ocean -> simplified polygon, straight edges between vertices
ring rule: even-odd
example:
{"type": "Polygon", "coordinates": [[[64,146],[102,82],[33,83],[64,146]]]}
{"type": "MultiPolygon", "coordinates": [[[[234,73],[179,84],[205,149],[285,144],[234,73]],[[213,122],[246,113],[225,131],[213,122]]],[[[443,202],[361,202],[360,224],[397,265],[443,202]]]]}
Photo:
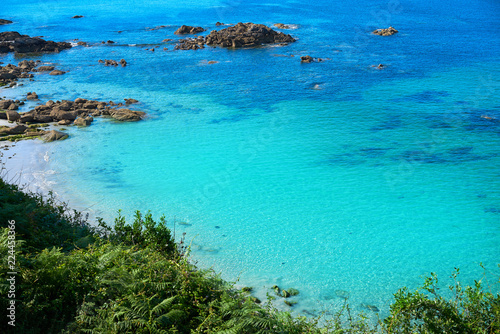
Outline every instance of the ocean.
{"type": "MultiPolygon", "coordinates": [[[[83,98],[118,102],[130,97],[141,101],[137,107],[149,114],[146,120],[135,123],[118,123],[99,117],[88,128],[65,127],[71,138],[60,142],[22,141],[3,154],[9,177],[35,191],[53,192],[70,206],[111,222],[119,209],[129,218],[137,210],[165,216],[177,239],[191,243],[191,258],[200,268],[211,268],[239,286],[254,286],[254,294],[264,301],[272,285],[300,290],[293,313],[308,314],[339,310],[346,295],[354,310],[377,316],[363,305],[377,306],[380,316],[387,315],[393,294],[404,285],[414,289],[423,282],[422,276],[435,271],[445,285],[454,269],[460,267],[462,280],[468,284],[483,277],[483,263],[492,289],[500,257],[500,24],[500,2],[491,0],[453,1],[392,0],[388,1],[129,1],[3,1],[0,16],[15,22],[0,29],[57,41],[86,41],[90,47],[76,46],[58,53],[21,56],[1,54],[0,61],[6,64],[34,58],[68,72],[60,77],[41,73],[17,88],[0,88],[0,97],[17,98],[35,90],[41,101],[83,98]],[[217,21],[229,24],[244,22],[291,25],[286,31],[298,40],[290,45],[240,49],[207,48],[194,51],[174,50],[177,28],[184,24],[215,30],[217,21]],[[393,26],[400,32],[388,37],[372,35],[371,30],[393,26]],[[127,60],[127,67],[105,67],[98,59],[127,60]],[[301,63],[300,56],[322,57],[323,62],[301,63]]],[[[27,111],[39,102],[28,101],[19,111],[27,111]]],[[[288,309],[279,298],[275,301],[279,308],[288,309]]]]}

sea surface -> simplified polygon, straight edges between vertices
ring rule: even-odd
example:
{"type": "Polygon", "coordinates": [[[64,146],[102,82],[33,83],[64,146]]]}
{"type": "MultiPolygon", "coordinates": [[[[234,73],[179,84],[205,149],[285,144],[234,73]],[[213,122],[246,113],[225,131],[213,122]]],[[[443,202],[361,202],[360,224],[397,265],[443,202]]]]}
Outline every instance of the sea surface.
{"type": "MultiPolygon", "coordinates": [[[[500,2],[494,0],[444,1],[403,0],[285,1],[132,1],[128,0],[58,1],[2,0],[0,18],[14,20],[12,25],[0,26],[0,31],[14,31],[55,41],[86,41],[90,47],[77,46],[59,53],[24,56],[0,55],[3,64],[34,58],[68,72],[62,76],[38,75],[14,89],[0,89],[0,96],[19,98],[35,90],[42,101],[83,98],[118,102],[130,97],[142,102],[135,106],[149,113],[145,122],[119,123],[97,117],[89,128],[65,127],[71,138],[61,142],[23,141],[3,153],[9,178],[44,193],[50,190],[73,207],[111,222],[119,209],[129,218],[135,210],[150,211],[157,217],[165,215],[178,240],[182,238],[191,244],[192,258],[201,268],[211,268],[239,286],[253,286],[255,295],[264,300],[272,285],[300,290],[293,312],[305,314],[339,310],[346,296],[355,310],[377,316],[363,305],[375,305],[386,316],[394,294],[401,286],[417,287],[430,272],[436,272],[445,284],[456,266],[466,284],[483,277],[482,263],[490,273],[486,282],[494,291],[500,253],[500,2]],[[211,32],[218,21],[228,24],[244,22],[289,24],[294,29],[282,30],[298,39],[294,44],[235,50],[218,48],[175,52],[176,30],[182,24],[202,26],[211,32]],[[371,35],[372,30],[391,26],[400,31],[392,37],[371,35]],[[105,67],[98,59],[126,59],[127,67],[105,67]],[[301,65],[300,56],[321,57],[325,61],[301,65]],[[384,63],[383,70],[372,67],[384,63]]],[[[21,112],[37,104],[28,101],[21,112]]],[[[286,309],[280,298],[274,304],[286,309]]]]}

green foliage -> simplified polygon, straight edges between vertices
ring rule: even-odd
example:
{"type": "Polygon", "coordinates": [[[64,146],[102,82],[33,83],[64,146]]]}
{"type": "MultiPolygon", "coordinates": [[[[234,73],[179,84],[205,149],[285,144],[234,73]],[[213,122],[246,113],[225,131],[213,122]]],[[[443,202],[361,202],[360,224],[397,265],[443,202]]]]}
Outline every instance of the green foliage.
{"type": "Polygon", "coordinates": [[[500,294],[495,295],[489,292],[484,292],[481,281],[475,281],[474,286],[463,287],[457,278],[459,274],[459,268],[451,275],[455,283],[448,287],[453,296],[448,299],[440,295],[437,276],[433,273],[425,281],[422,287],[413,292],[404,287],[395,294],[395,303],[391,305],[391,315],[383,321],[389,333],[496,333],[500,332],[500,294]]]}

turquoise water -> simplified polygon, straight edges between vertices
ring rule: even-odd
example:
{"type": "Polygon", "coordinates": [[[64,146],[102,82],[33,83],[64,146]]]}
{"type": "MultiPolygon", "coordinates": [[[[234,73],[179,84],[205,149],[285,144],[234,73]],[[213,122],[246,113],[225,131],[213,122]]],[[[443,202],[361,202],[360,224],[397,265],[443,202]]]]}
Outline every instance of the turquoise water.
{"type": "MultiPolygon", "coordinates": [[[[70,72],[59,78],[42,74],[19,88],[0,90],[2,96],[15,97],[35,90],[42,100],[88,98],[110,101],[136,97],[150,117],[144,122],[123,125],[99,118],[86,129],[67,128],[71,139],[53,144],[26,142],[17,144],[17,155],[8,163],[23,167],[23,177],[34,188],[51,189],[74,206],[111,221],[119,208],[129,217],[137,209],[165,215],[179,237],[192,242],[192,258],[202,267],[212,267],[226,279],[257,288],[255,294],[263,299],[270,286],[295,287],[301,291],[297,312],[334,309],[344,302],[334,292],[346,290],[355,309],[362,310],[361,303],[375,305],[386,315],[393,293],[402,286],[416,287],[423,280],[419,277],[432,271],[445,278],[458,266],[466,283],[483,276],[479,263],[494,271],[500,255],[500,176],[499,31],[500,5],[495,1],[449,2],[431,4],[417,0],[396,2],[314,2],[291,1],[281,4],[261,2],[195,3],[132,2],[136,11],[132,16],[124,2],[110,1],[88,4],[60,1],[11,3],[0,11],[2,18],[12,19],[17,23],[0,28],[60,40],[80,39],[96,45],[88,48],[79,47],[56,54],[33,57],[70,72]],[[201,25],[213,30],[216,22],[253,21],[270,25],[279,22],[297,25],[289,32],[299,40],[290,46],[240,50],[207,49],[196,51],[172,51],[173,44],[160,42],[165,38],[175,38],[173,32],[181,24],[201,25]],[[370,35],[371,29],[393,25],[401,33],[387,38],[370,35]],[[123,69],[100,66],[97,59],[123,59],[130,64],[123,69]],[[328,59],[324,63],[301,64],[297,57],[308,54],[328,59]],[[388,65],[383,71],[370,67],[380,63],[388,65]],[[110,39],[118,43],[110,46],[98,43],[110,39]],[[83,19],[71,20],[72,15],[85,15],[83,19]],[[145,27],[168,26],[155,31],[145,27]],[[157,46],[155,53],[144,49],[157,46]],[[219,62],[208,66],[209,59],[219,62]]],[[[4,63],[19,61],[11,55],[0,56],[4,63]]]]}

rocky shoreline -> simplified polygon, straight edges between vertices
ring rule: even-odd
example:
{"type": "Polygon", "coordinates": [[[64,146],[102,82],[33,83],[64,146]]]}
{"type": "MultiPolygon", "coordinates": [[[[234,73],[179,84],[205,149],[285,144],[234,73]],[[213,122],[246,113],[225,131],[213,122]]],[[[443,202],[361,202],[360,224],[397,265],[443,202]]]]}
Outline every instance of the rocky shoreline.
{"type": "MultiPolygon", "coordinates": [[[[133,110],[123,107],[139,101],[131,99],[125,99],[126,103],[105,102],[78,98],[73,101],[68,100],[56,101],[49,100],[44,104],[38,105],[26,112],[18,113],[19,106],[24,105],[24,101],[18,100],[0,100],[0,118],[16,124],[12,127],[0,127],[0,140],[15,140],[42,137],[47,141],[58,140],[68,138],[65,133],[54,130],[49,131],[43,130],[49,124],[60,125],[89,126],[93,121],[94,117],[107,117],[117,121],[128,122],[142,120],[146,115],[145,111],[133,110]]],[[[278,32],[263,24],[247,23],[240,22],[235,25],[227,25],[217,21],[216,27],[228,26],[219,30],[212,30],[208,35],[179,39],[174,50],[193,50],[202,49],[206,47],[239,48],[252,48],[264,45],[278,45],[283,46],[296,42],[296,38],[282,32],[278,32]]],[[[31,37],[15,31],[0,32],[0,53],[11,53],[22,54],[56,52],[72,48],[72,44],[67,42],[57,42],[44,40],[40,37],[31,37]]],[[[40,60],[23,60],[16,65],[10,64],[0,67],[0,86],[14,87],[19,79],[25,79],[34,80],[34,72],[47,72],[51,75],[61,75],[67,72],[56,69],[51,65],[42,65],[40,60]]],[[[177,35],[198,34],[206,31],[204,27],[183,25],[173,33],[177,35]]],[[[119,61],[110,59],[102,60],[97,61],[107,66],[128,66],[124,58],[119,61]]],[[[371,33],[378,35],[389,36],[399,32],[392,27],[385,29],[377,29],[371,33]]],[[[308,55],[300,57],[301,63],[311,63],[325,61],[321,58],[314,58],[308,55]]],[[[38,94],[30,92],[23,100],[38,100],[38,94]]],[[[273,26],[278,29],[292,29],[291,26],[281,23],[277,23],[273,26]]],[[[0,25],[12,23],[12,21],[0,19],[0,25]]],[[[87,46],[86,42],[78,42],[77,45],[87,46]]],[[[385,65],[379,65],[376,69],[382,69],[385,65]]],[[[172,39],[164,39],[163,42],[170,42],[172,39]]],[[[211,61],[207,64],[214,64],[218,61],[211,61]]],[[[115,43],[112,41],[107,41],[108,45],[115,43]]],[[[78,19],[84,16],[73,16],[78,19]]]]}

